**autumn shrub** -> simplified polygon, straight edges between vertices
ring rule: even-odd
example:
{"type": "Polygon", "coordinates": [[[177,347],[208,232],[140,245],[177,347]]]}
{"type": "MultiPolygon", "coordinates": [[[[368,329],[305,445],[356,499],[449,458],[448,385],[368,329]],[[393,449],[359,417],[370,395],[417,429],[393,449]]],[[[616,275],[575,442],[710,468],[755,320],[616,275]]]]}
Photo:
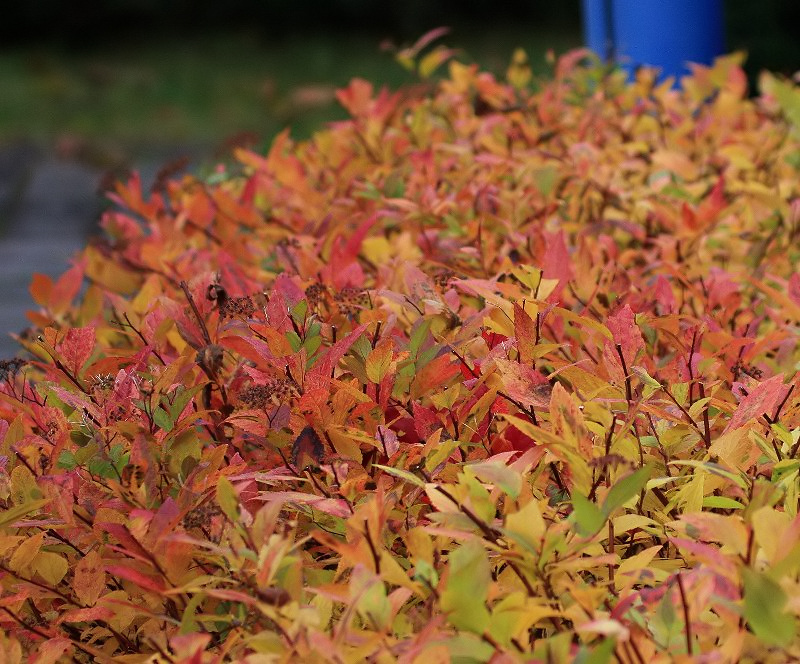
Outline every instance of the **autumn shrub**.
{"type": "Polygon", "coordinates": [[[163,178],[146,194],[137,176],[117,185],[102,223],[105,237],[91,242],[60,279],[35,276],[31,290],[39,309],[29,315],[38,331],[20,340],[33,359],[2,362],[0,514],[0,649],[6,661],[225,662],[540,662],[796,661],[798,657],[800,396],[795,388],[799,364],[800,90],[765,74],[760,97],[750,98],[736,56],[694,70],[678,89],[642,70],[632,83],[573,52],[559,60],[549,80],[533,80],[522,53],[515,54],[505,80],[452,61],[447,79],[393,93],[356,79],[337,96],[351,116],[298,144],[283,132],[265,155],[242,150],[208,177],[163,178]]]}

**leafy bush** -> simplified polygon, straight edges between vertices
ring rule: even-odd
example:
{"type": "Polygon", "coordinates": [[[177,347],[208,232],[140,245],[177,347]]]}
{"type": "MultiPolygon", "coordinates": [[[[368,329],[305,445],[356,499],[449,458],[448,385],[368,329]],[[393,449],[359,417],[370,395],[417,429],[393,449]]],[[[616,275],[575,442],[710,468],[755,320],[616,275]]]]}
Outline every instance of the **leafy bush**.
{"type": "Polygon", "coordinates": [[[798,89],[767,76],[761,98],[749,100],[737,57],[695,71],[679,92],[644,70],[634,82],[586,63],[578,51],[558,61],[551,81],[532,81],[523,53],[515,54],[506,82],[454,61],[449,78],[429,88],[376,92],[358,79],[337,95],[352,117],[297,145],[283,132],[266,156],[244,151],[209,177],[162,178],[146,196],[137,177],[117,186],[103,224],[105,239],[92,242],[58,281],[36,276],[31,289],[40,311],[30,314],[41,332],[21,341],[37,359],[4,361],[0,408],[3,455],[0,619],[4,660],[150,661],[513,662],[517,661],[662,662],[714,652],[717,661],[785,661],[799,657],[797,583],[800,570],[798,332],[800,322],[798,89]]]}

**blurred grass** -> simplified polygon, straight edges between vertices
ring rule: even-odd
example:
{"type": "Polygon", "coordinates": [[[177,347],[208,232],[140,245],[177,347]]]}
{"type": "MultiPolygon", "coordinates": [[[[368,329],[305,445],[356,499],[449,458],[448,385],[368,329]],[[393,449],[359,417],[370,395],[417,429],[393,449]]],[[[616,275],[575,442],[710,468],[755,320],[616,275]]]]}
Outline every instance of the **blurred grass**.
{"type": "MultiPolygon", "coordinates": [[[[169,144],[211,145],[237,134],[252,132],[265,142],[287,125],[295,137],[305,137],[325,122],[345,117],[332,96],[335,88],[346,84],[354,75],[394,88],[414,78],[393,60],[392,53],[381,49],[380,37],[336,33],[287,36],[275,42],[240,32],[117,44],[93,51],[71,52],[51,47],[0,51],[0,143],[22,139],[48,143],[77,141],[105,146],[107,150],[136,150],[138,146],[169,144]]],[[[559,53],[581,44],[579,34],[554,33],[526,25],[512,25],[489,30],[457,31],[445,36],[440,42],[463,51],[462,61],[474,61],[493,71],[503,72],[515,47],[525,47],[535,71],[546,72],[545,53],[550,48],[559,53]]]]}

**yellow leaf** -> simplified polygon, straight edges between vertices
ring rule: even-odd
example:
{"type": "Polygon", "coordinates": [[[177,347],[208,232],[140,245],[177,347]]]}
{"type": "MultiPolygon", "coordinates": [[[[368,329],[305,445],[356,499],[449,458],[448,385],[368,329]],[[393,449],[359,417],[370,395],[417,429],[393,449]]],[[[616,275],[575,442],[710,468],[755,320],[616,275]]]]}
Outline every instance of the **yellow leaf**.
{"type": "Polygon", "coordinates": [[[506,77],[509,83],[516,89],[521,89],[527,86],[532,78],[532,74],[527,55],[525,51],[521,48],[517,48],[513,53],[511,63],[506,72],[506,77]]]}
{"type": "Polygon", "coordinates": [[[651,575],[653,570],[649,568],[649,564],[662,547],[659,544],[648,548],[629,558],[624,559],[620,564],[614,579],[617,592],[630,587],[634,584],[639,582],[640,578],[645,571],[651,575]]]}
{"type": "Polygon", "coordinates": [[[12,571],[20,573],[28,569],[33,560],[40,551],[45,536],[45,532],[40,532],[23,542],[16,550],[10,559],[9,566],[12,571]]]}
{"type": "Polygon", "coordinates": [[[225,476],[221,476],[217,481],[216,492],[216,496],[217,502],[225,515],[234,523],[238,522],[239,516],[239,500],[238,495],[232,483],[225,476]]]}
{"type": "Polygon", "coordinates": [[[35,572],[51,585],[54,586],[61,582],[68,570],[68,564],[66,559],[62,556],[54,552],[40,551],[35,557],[31,563],[31,569],[35,572]]]}
{"type": "Polygon", "coordinates": [[[20,505],[28,503],[32,501],[42,499],[43,495],[37,484],[36,479],[29,469],[24,464],[18,464],[12,471],[10,475],[11,485],[11,496],[15,505],[20,505]]]}
{"type": "Polygon", "coordinates": [[[130,597],[126,590],[115,590],[104,595],[98,602],[98,604],[108,607],[115,615],[106,622],[116,631],[121,632],[127,629],[135,618],[140,615],[138,608],[130,603],[130,597]]]}
{"type": "Polygon", "coordinates": [[[587,371],[577,366],[568,366],[558,371],[558,375],[563,376],[575,389],[580,390],[582,397],[588,399],[599,396],[604,392],[616,390],[612,385],[595,374],[587,371]]]}
{"type": "Polygon", "coordinates": [[[546,531],[546,526],[537,499],[532,499],[518,511],[507,516],[505,523],[505,530],[513,537],[521,541],[533,551],[540,550],[542,540],[546,531]]]}
{"type": "Polygon", "coordinates": [[[51,499],[40,499],[17,506],[0,513],[0,528],[4,527],[15,522],[28,514],[41,508],[49,503],[51,499]]]}
{"type": "Polygon", "coordinates": [[[392,244],[383,236],[368,237],[363,241],[361,252],[365,258],[376,265],[383,265],[396,255],[392,244]]]}
{"type": "Polygon", "coordinates": [[[554,307],[553,313],[562,317],[566,321],[582,327],[587,327],[599,333],[612,342],[614,338],[610,330],[604,325],[592,319],[574,312],[570,310],[559,307],[554,307]]]}
{"type": "Polygon", "coordinates": [[[779,512],[771,507],[765,506],[752,513],[751,522],[756,543],[762,550],[769,563],[773,563],[788,552],[780,546],[782,536],[789,528],[792,520],[790,516],[783,512],[779,512]]]}
{"type": "Polygon", "coordinates": [[[676,498],[679,505],[684,513],[699,512],[702,510],[702,503],[704,495],[705,474],[701,472],[697,472],[688,483],[685,484],[678,492],[676,498]]]}
{"type": "Polygon", "coordinates": [[[718,457],[730,469],[735,471],[740,470],[747,471],[759,457],[761,453],[758,447],[750,439],[750,430],[746,427],[740,427],[721,435],[713,442],[708,451],[710,455],[718,457]]]}
{"type": "Polygon", "coordinates": [[[99,250],[89,245],[84,251],[84,255],[87,259],[86,276],[90,281],[98,283],[112,291],[123,295],[138,292],[141,282],[141,277],[135,272],[128,270],[117,262],[113,262],[102,255],[99,250]]]}
{"type": "Polygon", "coordinates": [[[430,77],[435,71],[435,70],[454,55],[454,51],[440,44],[419,61],[418,72],[421,78],[425,79],[430,77]]]}
{"type": "Polygon", "coordinates": [[[9,425],[8,429],[4,438],[0,444],[0,455],[8,456],[13,445],[20,441],[25,434],[24,419],[23,413],[19,413],[9,425]]]}
{"type": "Polygon", "coordinates": [[[390,370],[393,351],[393,343],[391,339],[383,339],[369,353],[366,360],[366,373],[369,380],[374,383],[379,384],[390,370]]]}
{"type": "Polygon", "coordinates": [[[359,442],[340,429],[336,428],[329,428],[327,432],[336,451],[341,457],[361,463],[362,459],[362,455],[359,442]]]}

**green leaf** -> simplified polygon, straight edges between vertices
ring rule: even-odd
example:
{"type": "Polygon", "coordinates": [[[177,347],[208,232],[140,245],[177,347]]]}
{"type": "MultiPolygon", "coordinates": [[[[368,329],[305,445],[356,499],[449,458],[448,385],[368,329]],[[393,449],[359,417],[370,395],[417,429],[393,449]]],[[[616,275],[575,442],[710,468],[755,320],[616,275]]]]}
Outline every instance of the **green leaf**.
{"type": "Polygon", "coordinates": [[[113,466],[109,460],[98,457],[88,460],[87,467],[88,471],[93,475],[103,478],[116,478],[117,476],[113,466]]]}
{"type": "Polygon", "coordinates": [[[158,427],[164,431],[168,432],[172,430],[174,426],[174,421],[166,411],[159,405],[153,412],[153,420],[158,427]]]}
{"type": "Polygon", "coordinates": [[[703,499],[703,508],[735,509],[743,509],[744,505],[740,502],[731,498],[723,496],[708,496],[703,499]]]}
{"type": "Polygon", "coordinates": [[[306,299],[302,299],[290,309],[290,314],[292,318],[299,327],[304,327],[305,322],[308,310],[308,303],[306,299]]]}
{"type": "Polygon", "coordinates": [[[71,451],[67,450],[62,450],[58,458],[57,465],[58,468],[62,468],[68,470],[72,470],[79,464],[75,456],[71,451]]]}
{"type": "Polygon", "coordinates": [[[295,331],[291,330],[285,333],[285,335],[291,346],[293,352],[298,352],[302,346],[302,341],[295,331]]]}
{"type": "Polygon", "coordinates": [[[572,495],[572,501],[573,507],[572,518],[575,524],[577,533],[582,536],[591,536],[598,532],[603,526],[606,520],[604,513],[598,508],[596,504],[590,501],[576,490],[572,495]]]}
{"type": "Polygon", "coordinates": [[[615,483],[609,491],[605,498],[602,508],[603,515],[607,518],[617,509],[621,507],[629,500],[639,493],[645,486],[652,472],[652,468],[648,465],[639,469],[615,483]]]}
{"type": "Polygon", "coordinates": [[[409,348],[408,348],[411,358],[416,358],[418,352],[422,344],[427,337],[431,326],[431,318],[427,319],[422,319],[412,327],[412,330],[409,341],[409,348]]]}
{"type": "Polygon", "coordinates": [[[397,477],[403,480],[421,488],[424,488],[426,482],[409,471],[388,466],[376,464],[372,464],[372,468],[378,468],[389,474],[397,477]]]}
{"type": "Polygon", "coordinates": [[[491,572],[486,550],[476,538],[468,541],[451,553],[449,559],[450,572],[446,587],[441,596],[441,607],[454,627],[472,632],[479,635],[483,634],[489,622],[490,615],[486,607],[491,572]]]}
{"type": "Polygon", "coordinates": [[[574,664],[607,664],[612,661],[613,654],[616,643],[615,639],[607,638],[600,642],[600,644],[591,649],[586,646],[582,646],[574,660],[574,664]]]}
{"type": "Polygon", "coordinates": [[[522,478],[521,474],[500,461],[487,460],[475,463],[471,463],[467,467],[482,481],[500,488],[506,494],[515,499],[519,496],[522,486],[522,478]]]}
{"type": "Polygon", "coordinates": [[[187,388],[179,386],[173,395],[169,405],[169,412],[173,423],[176,422],[187,405],[192,399],[206,387],[204,383],[187,388]]]}
{"type": "Polygon", "coordinates": [[[239,516],[239,501],[238,496],[231,482],[225,476],[221,476],[217,482],[217,487],[216,494],[217,502],[225,515],[234,523],[238,522],[239,516]]]}
{"type": "Polygon", "coordinates": [[[15,522],[30,513],[38,510],[50,502],[50,499],[39,499],[19,505],[3,511],[0,515],[0,529],[15,522]]]}
{"type": "Polygon", "coordinates": [[[793,616],[783,611],[787,600],[786,594],[781,586],[767,575],[759,573],[745,567],[742,571],[744,586],[744,616],[755,634],[760,639],[766,644],[785,647],[794,639],[796,632],[796,622],[793,616]]]}

